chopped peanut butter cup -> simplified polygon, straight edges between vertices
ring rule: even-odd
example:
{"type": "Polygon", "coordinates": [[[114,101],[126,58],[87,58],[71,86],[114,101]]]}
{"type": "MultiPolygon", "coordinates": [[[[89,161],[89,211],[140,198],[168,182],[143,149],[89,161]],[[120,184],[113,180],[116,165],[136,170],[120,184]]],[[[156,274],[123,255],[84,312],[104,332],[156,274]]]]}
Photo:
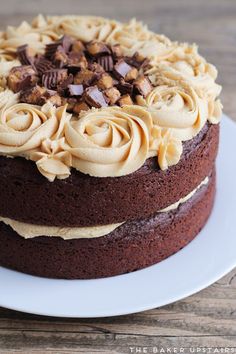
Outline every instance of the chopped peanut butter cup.
{"type": "Polygon", "coordinates": [[[21,102],[32,103],[40,105],[44,104],[47,100],[54,103],[57,107],[61,104],[67,103],[67,111],[77,113],[92,107],[100,108],[109,105],[124,105],[136,103],[136,94],[146,97],[152,88],[151,82],[143,73],[143,68],[149,61],[137,52],[132,56],[124,56],[121,46],[118,44],[112,45],[96,40],[84,43],[69,36],[65,35],[58,40],[46,45],[44,54],[34,54],[27,44],[21,46],[17,48],[17,55],[22,65],[11,70],[8,79],[8,85],[11,90],[15,92],[21,92],[20,97],[21,102]],[[50,90],[54,94],[48,94],[50,90]],[[42,97],[39,99],[40,92],[42,97]]]}

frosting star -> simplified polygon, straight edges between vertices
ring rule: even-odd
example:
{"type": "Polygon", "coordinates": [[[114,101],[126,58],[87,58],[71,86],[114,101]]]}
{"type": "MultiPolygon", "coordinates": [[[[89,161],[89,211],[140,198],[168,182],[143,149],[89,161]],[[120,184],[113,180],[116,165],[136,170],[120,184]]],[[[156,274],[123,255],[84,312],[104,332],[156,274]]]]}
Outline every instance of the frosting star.
{"type": "Polygon", "coordinates": [[[68,151],[64,151],[63,148],[64,142],[64,138],[62,138],[57,140],[53,140],[47,139],[42,142],[41,147],[41,151],[36,151],[31,153],[30,158],[35,161],[38,169],[41,173],[43,175],[51,182],[52,182],[56,179],[54,178],[63,179],[67,178],[70,174],[70,167],[72,163],[72,159],[71,155],[68,151]]]}

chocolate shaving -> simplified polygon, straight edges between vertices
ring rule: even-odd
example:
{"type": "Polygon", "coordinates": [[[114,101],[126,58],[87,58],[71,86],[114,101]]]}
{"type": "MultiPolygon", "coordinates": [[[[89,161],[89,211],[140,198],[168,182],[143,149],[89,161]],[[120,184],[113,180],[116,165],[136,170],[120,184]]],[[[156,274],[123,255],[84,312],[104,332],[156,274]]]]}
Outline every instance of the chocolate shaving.
{"type": "Polygon", "coordinates": [[[85,90],[84,98],[86,103],[90,105],[91,106],[98,108],[104,107],[108,105],[104,96],[102,92],[100,91],[99,90],[97,86],[91,86],[85,90]]]}

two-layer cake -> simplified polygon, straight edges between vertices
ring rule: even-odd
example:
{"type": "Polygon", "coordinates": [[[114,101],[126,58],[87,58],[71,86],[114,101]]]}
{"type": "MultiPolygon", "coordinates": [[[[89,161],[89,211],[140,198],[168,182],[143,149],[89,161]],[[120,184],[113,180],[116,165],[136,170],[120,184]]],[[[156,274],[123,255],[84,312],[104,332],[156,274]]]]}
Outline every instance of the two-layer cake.
{"type": "Polygon", "coordinates": [[[221,88],[215,82],[217,74],[215,67],[198,54],[197,46],[173,42],[164,36],[153,33],[140,23],[133,20],[126,24],[102,18],[78,16],[45,17],[39,16],[30,24],[24,22],[18,27],[9,27],[0,34],[0,256],[0,265],[23,272],[46,277],[87,279],[118,275],[153,265],[180,250],[196,236],[205,224],[212,210],[215,192],[215,161],[218,147],[221,104],[218,98],[221,88]]]}

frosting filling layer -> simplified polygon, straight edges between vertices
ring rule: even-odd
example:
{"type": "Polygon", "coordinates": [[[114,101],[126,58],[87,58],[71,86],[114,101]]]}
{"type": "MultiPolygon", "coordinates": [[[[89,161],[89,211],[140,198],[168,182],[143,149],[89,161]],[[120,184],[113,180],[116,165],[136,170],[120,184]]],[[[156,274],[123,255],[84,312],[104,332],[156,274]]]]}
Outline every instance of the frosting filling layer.
{"type": "MultiPolygon", "coordinates": [[[[107,235],[113,231],[124,223],[118,223],[99,226],[85,227],[61,227],[49,226],[30,224],[3,217],[0,217],[0,221],[8,225],[21,236],[26,239],[42,236],[53,237],[59,237],[65,240],[85,238],[92,238],[101,237],[107,235]]],[[[209,180],[209,177],[206,177],[196,188],[187,195],[171,205],[157,212],[168,212],[172,210],[177,209],[179,205],[184,203],[188,200],[204,185],[208,184],[209,180]]]]}

